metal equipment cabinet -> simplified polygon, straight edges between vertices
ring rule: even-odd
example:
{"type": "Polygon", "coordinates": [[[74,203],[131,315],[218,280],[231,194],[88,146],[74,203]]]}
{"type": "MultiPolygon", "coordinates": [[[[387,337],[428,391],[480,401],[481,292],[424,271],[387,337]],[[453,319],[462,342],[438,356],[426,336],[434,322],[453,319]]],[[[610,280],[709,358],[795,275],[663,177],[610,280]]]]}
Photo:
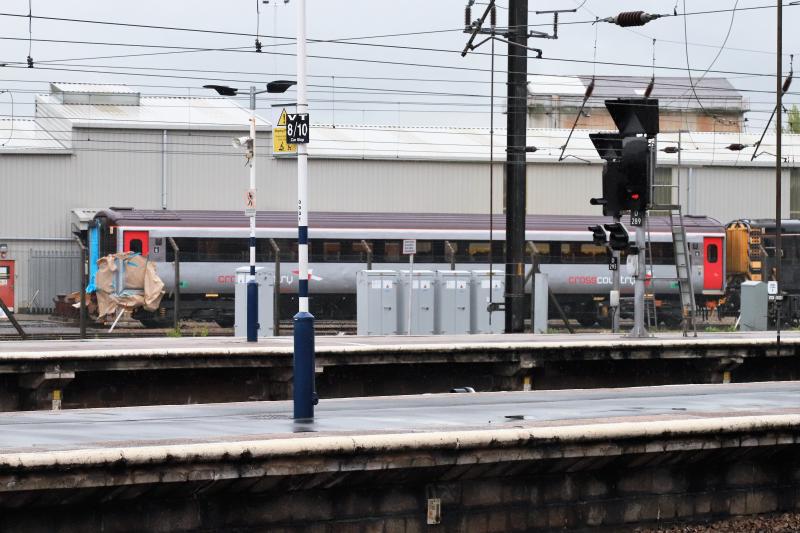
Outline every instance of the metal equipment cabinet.
{"type": "Polygon", "coordinates": [[[435,319],[434,326],[437,334],[466,334],[470,332],[470,279],[471,275],[470,271],[448,270],[439,270],[436,274],[435,297],[435,319]]]}
{"type": "Polygon", "coordinates": [[[357,335],[392,335],[398,333],[398,272],[387,270],[362,270],[357,273],[357,335]]]}
{"type": "Polygon", "coordinates": [[[398,334],[427,335],[434,334],[434,314],[435,298],[434,294],[435,272],[428,270],[414,270],[411,279],[411,294],[409,295],[409,271],[405,270],[400,272],[400,287],[398,295],[399,305],[398,310],[400,326],[398,330],[398,334]],[[411,328],[409,333],[409,305],[411,309],[411,328]]]}
{"type": "MultiPolygon", "coordinates": [[[[274,336],[273,309],[274,273],[263,267],[256,267],[256,280],[258,284],[258,337],[274,336]]],[[[247,286],[250,269],[248,265],[236,269],[235,300],[235,317],[234,332],[236,337],[247,337],[247,286]]]]}
{"type": "Polygon", "coordinates": [[[486,270],[472,271],[471,284],[470,333],[503,333],[505,324],[505,311],[499,311],[489,312],[488,307],[490,303],[503,303],[505,290],[504,283],[504,272],[497,270],[492,271],[486,270]]]}
{"type": "Polygon", "coordinates": [[[740,331],[766,331],[768,326],[768,292],[766,283],[759,281],[746,281],[741,284],[741,290],[740,301],[741,305],[740,314],[740,331]]]}

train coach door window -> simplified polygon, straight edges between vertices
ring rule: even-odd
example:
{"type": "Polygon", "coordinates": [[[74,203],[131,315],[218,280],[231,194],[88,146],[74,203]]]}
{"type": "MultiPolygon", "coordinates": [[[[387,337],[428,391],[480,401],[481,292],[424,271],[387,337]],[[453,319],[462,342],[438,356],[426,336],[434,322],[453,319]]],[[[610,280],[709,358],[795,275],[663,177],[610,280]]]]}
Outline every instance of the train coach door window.
{"type": "Polygon", "coordinates": [[[124,236],[124,252],[135,252],[147,257],[149,250],[149,234],[145,231],[125,231],[124,236]]]}
{"type": "Polygon", "coordinates": [[[723,287],[723,270],[722,237],[704,237],[704,277],[703,290],[721,291],[723,287]]]}

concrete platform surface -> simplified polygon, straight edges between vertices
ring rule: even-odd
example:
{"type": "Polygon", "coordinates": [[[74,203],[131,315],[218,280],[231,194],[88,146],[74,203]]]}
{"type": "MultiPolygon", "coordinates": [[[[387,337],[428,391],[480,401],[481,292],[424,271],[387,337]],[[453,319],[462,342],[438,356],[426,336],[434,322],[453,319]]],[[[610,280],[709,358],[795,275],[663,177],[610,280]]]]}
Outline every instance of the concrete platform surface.
{"type": "Polygon", "coordinates": [[[208,443],[309,438],[331,436],[428,433],[541,428],[567,426],[593,427],[624,422],[632,427],[653,422],[700,421],[728,417],[732,419],[800,415],[800,382],[767,382],[748,384],[703,385],[681,385],[639,388],[432,395],[325,400],[317,407],[315,423],[297,424],[291,418],[292,402],[264,402],[74,410],[68,411],[0,413],[0,462],[8,464],[14,455],[69,450],[101,450],[208,443]]]}
{"type": "MultiPolygon", "coordinates": [[[[316,338],[316,349],[319,354],[373,352],[393,353],[406,351],[421,352],[461,351],[480,349],[492,350],[566,348],[573,347],[660,347],[722,345],[730,346],[771,345],[775,343],[775,332],[699,333],[697,337],[684,337],[679,333],[660,333],[648,338],[632,339],[620,334],[599,333],[534,335],[528,334],[492,335],[382,336],[321,336],[316,338]]],[[[109,357],[169,354],[175,355],[276,354],[284,355],[292,352],[293,339],[289,337],[262,338],[255,344],[247,343],[244,338],[221,337],[191,337],[165,338],[135,338],[31,341],[7,341],[0,343],[0,361],[34,355],[38,358],[59,358],[65,356],[109,357]]],[[[781,334],[782,344],[793,347],[800,344],[800,332],[789,331],[781,334]]]]}

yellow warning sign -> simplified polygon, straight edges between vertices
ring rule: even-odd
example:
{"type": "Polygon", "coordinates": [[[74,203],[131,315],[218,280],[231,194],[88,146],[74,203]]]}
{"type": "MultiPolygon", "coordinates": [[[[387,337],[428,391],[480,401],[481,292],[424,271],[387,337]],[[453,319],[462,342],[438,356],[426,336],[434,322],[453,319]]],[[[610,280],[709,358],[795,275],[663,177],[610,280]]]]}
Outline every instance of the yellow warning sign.
{"type": "Polygon", "coordinates": [[[277,125],[280,126],[286,126],[287,120],[287,113],[285,108],[283,108],[279,119],[277,125]]]}
{"type": "Polygon", "coordinates": [[[287,136],[286,127],[274,127],[272,132],[273,136],[273,155],[284,154],[295,154],[297,151],[297,144],[289,144],[287,141],[287,136]]]}

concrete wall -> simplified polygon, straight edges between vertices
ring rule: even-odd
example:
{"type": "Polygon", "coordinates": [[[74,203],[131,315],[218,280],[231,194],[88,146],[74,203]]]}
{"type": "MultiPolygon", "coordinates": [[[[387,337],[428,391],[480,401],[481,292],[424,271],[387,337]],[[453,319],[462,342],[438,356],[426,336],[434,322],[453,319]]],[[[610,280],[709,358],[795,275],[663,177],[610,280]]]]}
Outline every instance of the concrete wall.
{"type": "Polygon", "coordinates": [[[169,456],[160,467],[161,481],[153,481],[148,468],[130,464],[123,458],[99,471],[75,466],[61,476],[58,466],[42,474],[0,472],[4,488],[0,495],[0,527],[5,531],[47,532],[88,531],[122,532],[139,531],[230,531],[394,533],[436,532],[581,531],[599,527],[603,531],[627,531],[644,526],[658,528],[676,523],[797,510],[800,505],[798,450],[790,435],[739,435],[727,441],[706,435],[667,442],[612,441],[594,444],[527,443],[527,449],[501,450],[409,450],[407,456],[360,451],[354,458],[343,455],[326,457],[324,466],[316,466],[314,453],[294,458],[278,457],[260,461],[245,454],[220,462],[182,464],[169,456]],[[534,449],[548,458],[525,459],[534,449]],[[429,513],[433,501],[440,505],[440,515],[429,513]],[[41,485],[40,489],[26,491],[16,485],[41,485]],[[304,473],[315,466],[322,472],[304,473]],[[753,444],[765,440],[760,449],[753,444]],[[790,444],[775,445],[777,439],[790,444]],[[697,447],[705,440],[707,449],[697,447]]]}

